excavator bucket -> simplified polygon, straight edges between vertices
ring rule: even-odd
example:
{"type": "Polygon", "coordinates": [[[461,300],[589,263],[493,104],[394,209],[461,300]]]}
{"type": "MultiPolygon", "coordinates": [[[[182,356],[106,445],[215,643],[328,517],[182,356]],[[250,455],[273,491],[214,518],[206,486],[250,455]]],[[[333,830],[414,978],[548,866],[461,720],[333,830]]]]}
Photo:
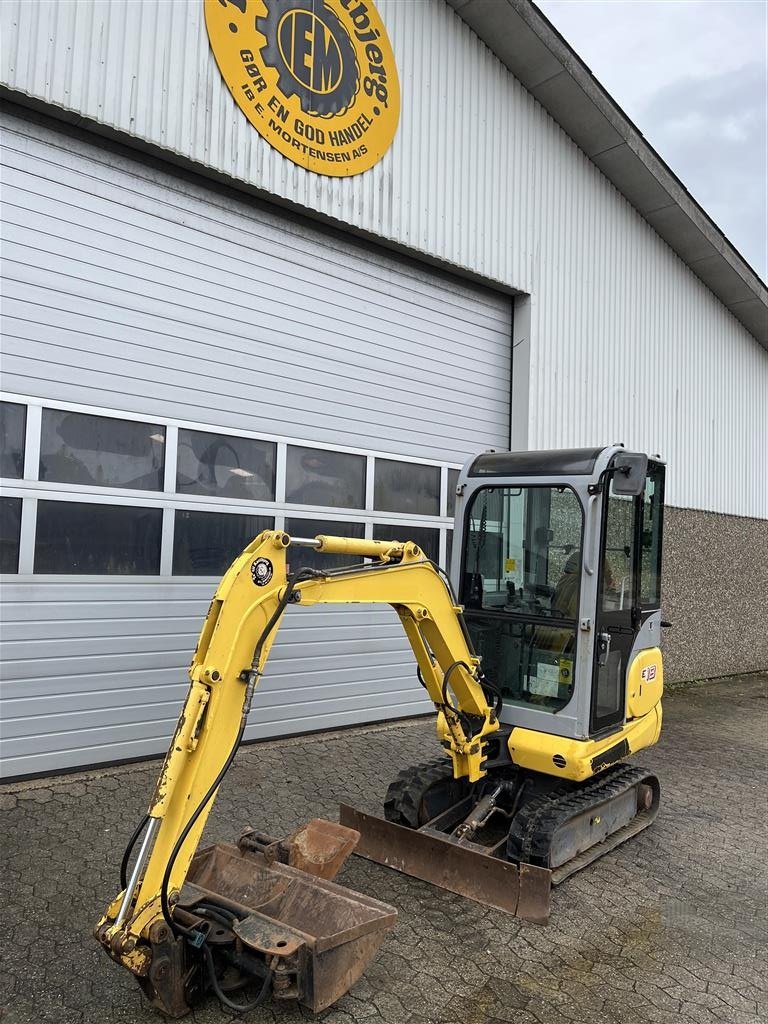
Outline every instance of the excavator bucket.
{"type": "Polygon", "coordinates": [[[235,914],[233,928],[245,955],[258,959],[271,974],[273,998],[297,1000],[315,1013],[337,1001],[359,978],[397,918],[395,908],[330,881],[359,838],[353,830],[317,818],[288,839],[280,841],[248,831],[238,845],[220,844],[204,849],[195,856],[180,897],[177,913],[194,918],[196,908],[213,902],[235,914]]]}
{"type": "Polygon", "coordinates": [[[497,855],[498,848],[458,840],[438,827],[438,818],[416,830],[406,827],[342,804],[340,808],[340,823],[361,835],[355,853],[370,860],[455,893],[538,924],[547,924],[550,911],[550,896],[552,872],[548,869],[528,864],[517,865],[497,855]]]}

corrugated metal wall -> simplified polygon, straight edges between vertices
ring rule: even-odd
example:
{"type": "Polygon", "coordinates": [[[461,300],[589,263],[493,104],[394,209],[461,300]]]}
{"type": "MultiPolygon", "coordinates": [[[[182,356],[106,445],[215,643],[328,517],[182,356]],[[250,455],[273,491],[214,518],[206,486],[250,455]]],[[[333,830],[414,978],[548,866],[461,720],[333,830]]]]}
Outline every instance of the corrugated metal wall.
{"type": "Polygon", "coordinates": [[[15,318],[5,337],[4,390],[111,408],[130,406],[137,412],[281,433],[321,441],[431,458],[461,460],[491,443],[505,444],[509,421],[509,300],[481,288],[287,217],[173,177],[6,115],[3,119],[5,316],[15,318]],[[472,416],[455,415],[462,396],[472,405],[472,416]],[[120,352],[104,347],[104,333],[120,352]],[[27,313],[30,302],[36,311],[33,326],[27,313]]]}
{"type": "MultiPolygon", "coordinates": [[[[98,583],[70,579],[60,581],[27,579],[4,584],[1,778],[164,754],[187,688],[186,669],[215,586],[210,580],[104,580],[98,583]]],[[[351,607],[347,609],[291,609],[274,647],[266,674],[255,695],[246,739],[264,738],[427,713],[431,708],[414,676],[413,655],[402,640],[402,630],[394,612],[351,607]]]]}
{"type": "Polygon", "coordinates": [[[768,438],[768,354],[612,187],[580,151],[567,144],[567,163],[562,133],[549,118],[537,134],[536,147],[541,173],[537,183],[536,207],[540,219],[535,232],[541,246],[531,304],[529,447],[562,447],[617,442],[664,457],[668,462],[667,500],[671,505],[768,518],[768,475],[764,472],[768,438]]]}
{"type": "MultiPolygon", "coordinates": [[[[244,200],[216,192],[50,129],[3,114],[4,245],[3,388],[14,395],[124,413],[126,417],[253,431],[312,445],[319,443],[454,464],[488,445],[503,446],[508,435],[511,325],[510,298],[244,200]],[[455,416],[470,392],[471,414],[455,416]]],[[[172,577],[168,558],[158,578],[86,578],[31,575],[31,534],[23,524],[21,575],[3,577],[2,775],[12,776],[159,753],[167,746],[186,685],[185,672],[215,581],[172,577]]],[[[390,609],[292,609],[256,698],[247,739],[405,716],[427,710],[397,616],[390,609]]],[[[25,498],[25,522],[34,529],[34,502],[40,497],[224,510],[234,502],[166,493],[64,485],[29,479],[4,482],[4,493],[25,498]]],[[[371,524],[373,512],[336,509],[317,515],[371,524]]],[[[305,509],[262,503],[237,511],[312,515],[305,509]]],[[[446,529],[445,514],[421,524],[446,529]]],[[[420,517],[395,515],[404,525],[420,517]]]]}
{"type": "Polygon", "coordinates": [[[400,129],[391,150],[369,173],[349,179],[320,178],[290,163],[262,140],[227,93],[207,44],[202,2],[95,0],[67,3],[8,0],[2,6],[2,80],[13,88],[70,110],[315,211],[532,294],[529,447],[543,447],[616,441],[662,453],[670,461],[669,500],[674,504],[754,516],[768,516],[768,489],[760,472],[768,442],[764,397],[768,391],[768,356],[442,0],[376,0],[395,49],[403,95],[400,129]]]}

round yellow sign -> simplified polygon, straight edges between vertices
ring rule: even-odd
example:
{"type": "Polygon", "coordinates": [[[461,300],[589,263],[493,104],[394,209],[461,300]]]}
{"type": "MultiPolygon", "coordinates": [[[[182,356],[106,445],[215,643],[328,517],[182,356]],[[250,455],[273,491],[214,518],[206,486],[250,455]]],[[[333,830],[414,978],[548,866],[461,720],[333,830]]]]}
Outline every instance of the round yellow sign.
{"type": "Polygon", "coordinates": [[[204,0],[206,24],[211,47],[223,78],[238,105],[265,140],[296,164],[319,174],[341,177],[362,173],[379,161],[391,144],[398,126],[400,103],[399,82],[391,45],[382,21],[371,0],[204,0]]]}

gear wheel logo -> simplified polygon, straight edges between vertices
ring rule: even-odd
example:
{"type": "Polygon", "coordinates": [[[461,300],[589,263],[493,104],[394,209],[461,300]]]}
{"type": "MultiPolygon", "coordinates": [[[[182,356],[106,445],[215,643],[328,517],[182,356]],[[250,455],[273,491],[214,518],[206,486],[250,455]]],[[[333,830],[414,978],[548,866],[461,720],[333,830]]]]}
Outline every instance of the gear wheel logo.
{"type": "Polygon", "coordinates": [[[252,580],[255,585],[260,587],[268,584],[272,578],[273,574],[273,566],[271,561],[265,557],[260,557],[253,562],[251,566],[251,574],[252,580]]]}
{"type": "Polygon", "coordinates": [[[394,53],[385,27],[373,0],[203,0],[207,33],[224,86],[247,119],[267,143],[293,163],[314,174],[347,178],[370,169],[385,155],[396,135],[400,114],[400,87],[394,53]]]}
{"type": "Polygon", "coordinates": [[[326,117],[343,113],[352,103],[359,87],[360,77],[358,62],[352,41],[336,15],[324,2],[305,0],[267,0],[267,15],[256,19],[256,27],[265,37],[268,43],[259,50],[264,63],[278,71],[278,88],[286,97],[296,95],[304,113],[326,117]]]}

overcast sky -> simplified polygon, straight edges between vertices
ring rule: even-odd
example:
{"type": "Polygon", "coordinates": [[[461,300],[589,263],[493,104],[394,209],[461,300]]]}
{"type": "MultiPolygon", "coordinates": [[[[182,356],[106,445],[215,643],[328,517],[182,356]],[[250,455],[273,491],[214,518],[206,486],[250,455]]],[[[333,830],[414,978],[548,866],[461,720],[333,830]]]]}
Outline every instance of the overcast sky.
{"type": "Polygon", "coordinates": [[[768,177],[768,0],[536,0],[543,11],[710,216],[764,280],[768,277],[768,206],[766,181],[768,177]]]}

